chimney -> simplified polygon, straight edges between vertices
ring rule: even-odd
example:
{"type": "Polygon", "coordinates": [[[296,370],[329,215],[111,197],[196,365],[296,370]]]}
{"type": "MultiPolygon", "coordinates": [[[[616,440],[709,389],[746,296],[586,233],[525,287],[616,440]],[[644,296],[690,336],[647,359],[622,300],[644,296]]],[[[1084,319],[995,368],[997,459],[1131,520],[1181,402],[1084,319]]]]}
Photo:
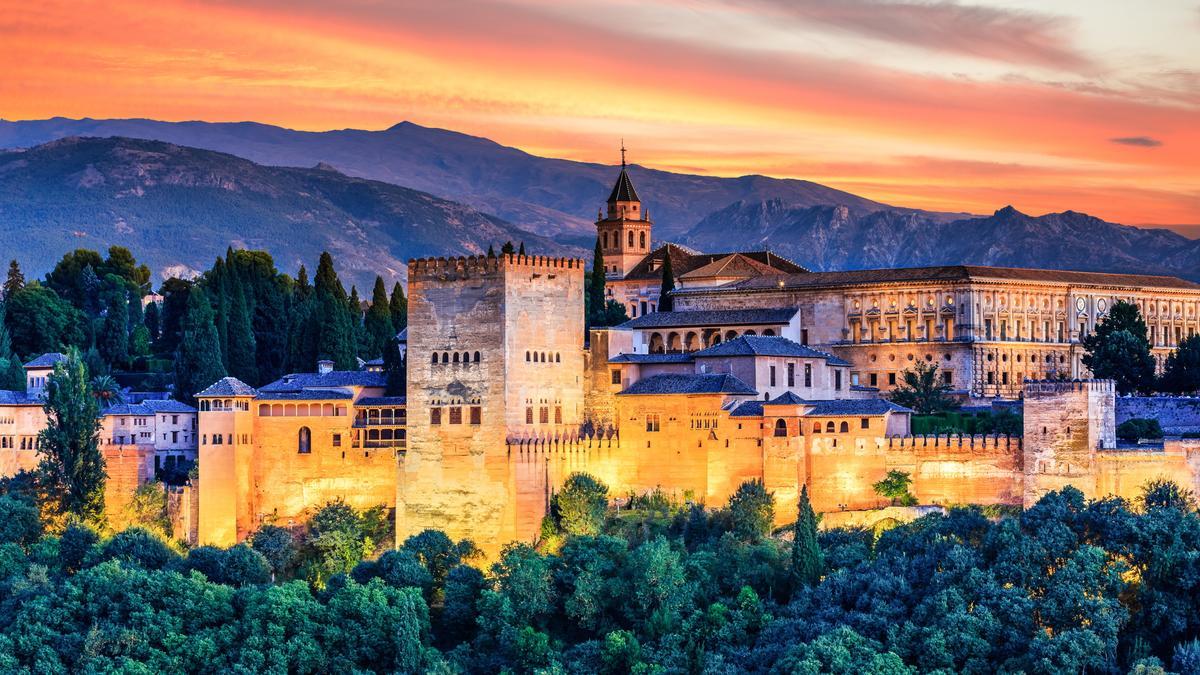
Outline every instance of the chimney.
{"type": "Polygon", "coordinates": [[[334,362],[331,360],[319,360],[317,363],[317,368],[318,374],[323,375],[327,374],[333,371],[334,366],[334,362]]]}

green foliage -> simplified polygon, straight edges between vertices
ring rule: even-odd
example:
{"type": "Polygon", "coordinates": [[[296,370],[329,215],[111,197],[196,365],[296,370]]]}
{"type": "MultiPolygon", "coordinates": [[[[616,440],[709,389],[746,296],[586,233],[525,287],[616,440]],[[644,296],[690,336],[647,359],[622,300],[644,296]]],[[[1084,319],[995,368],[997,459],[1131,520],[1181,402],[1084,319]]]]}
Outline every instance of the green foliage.
{"type": "Polygon", "coordinates": [[[790,578],[793,589],[815,585],[820,579],[824,571],[825,563],[824,556],[818,540],[817,527],[817,519],[808,496],[807,485],[803,485],[797,511],[797,519],[793,527],[793,541],[791,553],[791,569],[790,578]]]}
{"type": "Polygon", "coordinates": [[[36,506],[30,502],[10,494],[0,495],[0,544],[12,543],[27,547],[35,543],[42,534],[42,525],[39,512],[36,506]]]}
{"type": "Polygon", "coordinates": [[[1140,418],[1131,418],[1116,426],[1116,437],[1122,440],[1134,442],[1142,439],[1153,440],[1162,439],[1164,434],[1158,419],[1140,418]]]}
{"type": "Polygon", "coordinates": [[[1023,416],[1006,409],[999,409],[986,412],[945,411],[929,415],[913,415],[911,422],[912,433],[916,435],[939,434],[986,435],[996,434],[1000,435],[1021,436],[1023,432],[1023,416]]]}
{"type": "Polygon", "coordinates": [[[194,403],[196,394],[226,375],[220,349],[214,314],[204,289],[195,286],[188,293],[186,314],[180,326],[180,334],[175,361],[174,393],[177,399],[189,403],[194,403]]]}
{"type": "Polygon", "coordinates": [[[291,532],[284,528],[269,524],[261,527],[250,539],[252,548],[263,556],[268,564],[273,578],[283,574],[290,569],[298,553],[296,543],[291,532]]]}
{"type": "Polygon", "coordinates": [[[1200,334],[1193,334],[1182,340],[1176,348],[1167,357],[1162,375],[1159,379],[1157,388],[1163,392],[1179,394],[1188,394],[1200,391],[1200,334]]]}
{"type": "Polygon", "coordinates": [[[372,296],[371,305],[366,314],[364,321],[364,328],[366,347],[364,356],[368,358],[378,358],[384,354],[384,350],[390,347],[397,332],[393,325],[387,292],[382,277],[376,276],[372,296]]]}
{"type": "Polygon", "coordinates": [[[393,327],[398,332],[407,327],[407,301],[402,286],[398,282],[394,284],[389,301],[389,311],[393,327]]]}
{"type": "Polygon", "coordinates": [[[729,499],[728,510],[734,534],[743,540],[755,541],[770,533],[774,520],[774,496],[765,489],[762,482],[757,480],[743,482],[729,499]]]}
{"type": "Polygon", "coordinates": [[[1115,380],[1118,391],[1122,394],[1150,391],[1154,385],[1154,360],[1151,354],[1147,327],[1136,305],[1122,300],[1115,303],[1097,326],[1095,332],[1083,338],[1084,353],[1082,360],[1096,378],[1115,380]]]}
{"type": "Polygon", "coordinates": [[[0,298],[8,298],[23,288],[25,284],[25,278],[16,259],[10,260],[8,271],[4,283],[0,290],[0,298]]]}
{"type": "Polygon", "coordinates": [[[6,299],[5,322],[10,336],[13,350],[27,360],[43,353],[61,351],[70,346],[78,346],[83,343],[86,319],[80,311],[62,299],[52,290],[33,281],[6,299]]]}
{"type": "Polygon", "coordinates": [[[608,502],[608,487],[594,477],[585,473],[573,473],[565,480],[562,489],[553,496],[551,503],[551,513],[559,531],[568,535],[594,535],[599,533],[603,524],[608,502]]]}
{"type": "Polygon", "coordinates": [[[916,498],[910,492],[912,481],[909,473],[901,470],[889,470],[885,478],[872,485],[874,491],[880,496],[891,500],[892,505],[911,506],[916,505],[916,498]]]}
{"type": "Polygon", "coordinates": [[[673,297],[669,294],[675,289],[675,278],[673,272],[669,246],[664,250],[664,258],[662,268],[662,279],[657,307],[657,311],[669,312],[673,310],[673,297]]]}
{"type": "Polygon", "coordinates": [[[1138,501],[1144,510],[1165,509],[1172,509],[1178,512],[1187,512],[1195,509],[1196,501],[1194,493],[1171,481],[1155,478],[1142,487],[1142,494],[1138,501]]]}
{"type": "Polygon", "coordinates": [[[386,509],[379,507],[360,512],[342,501],[330,501],[315,511],[308,523],[308,532],[301,544],[298,561],[301,576],[317,588],[324,588],[334,576],[351,572],[357,564],[377,551],[379,544],[391,538],[392,520],[386,509]]]}
{"type": "Polygon", "coordinates": [[[44,409],[47,416],[47,425],[39,434],[38,452],[40,459],[36,479],[43,516],[55,529],[60,529],[68,517],[75,517],[89,523],[103,523],[104,489],[106,478],[104,461],[99,448],[99,406],[90,386],[88,372],[77,349],[70,349],[65,360],[58,363],[49,378],[44,409]]]}
{"type": "Polygon", "coordinates": [[[910,408],[916,413],[925,415],[939,413],[956,409],[960,406],[949,394],[951,387],[940,375],[938,365],[918,360],[912,367],[901,372],[901,381],[892,391],[889,398],[895,403],[910,408]]]}
{"type": "Polygon", "coordinates": [[[166,490],[162,483],[152,482],[140,486],[135,490],[131,500],[127,507],[126,521],[131,524],[148,530],[165,539],[170,537],[172,533],[171,521],[168,514],[166,490]]]}

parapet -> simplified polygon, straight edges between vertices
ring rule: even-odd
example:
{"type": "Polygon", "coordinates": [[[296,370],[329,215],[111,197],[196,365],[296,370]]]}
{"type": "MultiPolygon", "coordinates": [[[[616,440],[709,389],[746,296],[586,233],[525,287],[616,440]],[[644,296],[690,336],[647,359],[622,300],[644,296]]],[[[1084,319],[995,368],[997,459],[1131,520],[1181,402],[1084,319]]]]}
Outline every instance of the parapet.
{"type": "Polygon", "coordinates": [[[1022,437],[1001,435],[915,435],[911,436],[891,436],[887,438],[887,450],[892,451],[911,451],[921,453],[959,452],[1019,452],[1022,447],[1022,437]]]}
{"type": "Polygon", "coordinates": [[[527,271],[549,271],[575,269],[584,270],[584,260],[577,258],[508,254],[496,256],[439,257],[435,258],[412,259],[408,261],[409,279],[449,280],[496,275],[502,270],[527,271]]]}
{"type": "Polygon", "coordinates": [[[1026,397],[1052,396],[1076,392],[1094,392],[1104,394],[1116,394],[1115,381],[1110,379],[1038,380],[1027,380],[1023,383],[1026,397]]]}

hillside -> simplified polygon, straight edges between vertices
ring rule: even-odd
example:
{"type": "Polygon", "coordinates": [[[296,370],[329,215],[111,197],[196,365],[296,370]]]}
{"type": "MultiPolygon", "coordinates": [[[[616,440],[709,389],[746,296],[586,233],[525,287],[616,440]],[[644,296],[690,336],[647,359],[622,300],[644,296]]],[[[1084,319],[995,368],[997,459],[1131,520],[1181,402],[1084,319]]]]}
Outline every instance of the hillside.
{"type": "MultiPolygon", "coordinates": [[[[595,236],[592,223],[618,172],[614,166],[538,157],[479,137],[403,122],[383,131],[343,130],[320,132],[301,132],[258,123],[161,122],[152,120],[104,120],[55,118],[41,121],[0,122],[0,147],[29,147],[67,136],[116,136],[153,139],[233,154],[265,165],[310,167],[323,161],[348,174],[411,187],[494,214],[531,231],[590,248],[595,236]]],[[[844,205],[857,215],[892,207],[809,181],[752,176],[729,178],[670,173],[632,165],[630,171],[640,193],[650,207],[658,238],[678,237],[707,215],[734,202],[779,199],[793,206],[844,205]]],[[[918,212],[935,219],[948,216],[918,212]]]]}
{"type": "Polygon", "coordinates": [[[945,220],[887,209],[861,215],[841,206],[797,207],[778,200],[737,202],[706,217],[679,239],[682,243],[701,250],[727,249],[729,240],[750,248],[765,246],[813,270],[831,270],[952,264],[966,264],[1164,274],[1200,280],[1200,242],[1163,229],[1145,229],[1115,224],[1072,211],[1033,217],[1006,206],[991,216],[945,220]]]}
{"type": "Polygon", "coordinates": [[[64,252],[79,247],[101,250],[113,244],[127,246],[158,275],[171,268],[205,269],[230,246],[263,249],[272,253],[280,269],[293,274],[302,262],[312,270],[322,249],[332,252],[343,276],[365,290],[376,273],[402,279],[407,258],[484,252],[490,244],[524,241],[529,250],[554,256],[585,253],[524,231],[497,217],[416,190],[345,175],[325,165],[306,169],[263,166],[231,155],[155,141],[120,138],[67,138],[24,151],[0,152],[0,259],[18,258],[34,276],[45,272],[64,252]]]}

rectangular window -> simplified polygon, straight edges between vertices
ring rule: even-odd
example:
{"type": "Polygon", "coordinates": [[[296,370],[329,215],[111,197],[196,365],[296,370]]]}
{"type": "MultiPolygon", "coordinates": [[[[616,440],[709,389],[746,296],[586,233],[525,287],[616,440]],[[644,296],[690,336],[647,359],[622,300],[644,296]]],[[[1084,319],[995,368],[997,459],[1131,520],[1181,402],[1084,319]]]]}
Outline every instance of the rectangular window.
{"type": "Polygon", "coordinates": [[[1009,384],[1009,373],[1004,371],[1001,375],[1002,380],[1002,384],[1006,385],[1009,384]]]}
{"type": "Polygon", "coordinates": [[[809,362],[804,365],[804,387],[812,387],[812,366],[809,362]]]}
{"type": "Polygon", "coordinates": [[[945,369],[942,373],[942,379],[944,384],[949,385],[953,385],[953,379],[952,372],[945,369]]]}
{"type": "Polygon", "coordinates": [[[442,425],[442,409],[439,407],[435,407],[430,409],[430,425],[442,425]]]}
{"type": "Polygon", "coordinates": [[[449,424],[456,425],[462,424],[462,408],[459,406],[453,406],[449,408],[449,424]]]}
{"type": "Polygon", "coordinates": [[[994,373],[990,371],[986,373],[986,383],[990,385],[990,384],[994,384],[994,373]]]}
{"type": "Polygon", "coordinates": [[[839,369],[834,371],[835,387],[836,390],[842,390],[842,371],[839,369]]]}
{"type": "Polygon", "coordinates": [[[861,429],[866,430],[870,429],[870,418],[863,417],[865,418],[860,418],[860,425],[861,429]]]}
{"type": "Polygon", "coordinates": [[[539,420],[540,424],[549,424],[549,409],[546,405],[539,408],[539,420]]]}
{"type": "Polygon", "coordinates": [[[534,415],[532,407],[526,407],[526,424],[531,426],[534,422],[534,415]]]}
{"type": "Polygon", "coordinates": [[[470,409],[470,425],[481,425],[481,406],[472,406],[470,409]]]}
{"type": "Polygon", "coordinates": [[[621,385],[621,369],[614,369],[611,373],[611,383],[614,385],[621,385]]]}
{"type": "Polygon", "coordinates": [[[892,373],[888,373],[888,386],[896,386],[896,373],[892,373]]]}
{"type": "Polygon", "coordinates": [[[776,386],[776,367],[772,365],[769,368],[769,386],[773,387],[776,386]]]}
{"type": "Polygon", "coordinates": [[[340,433],[333,433],[332,436],[332,447],[341,447],[342,441],[342,437],[340,433]]]}
{"type": "Polygon", "coordinates": [[[554,418],[555,424],[563,424],[562,406],[555,406],[554,414],[554,418]]]}
{"type": "Polygon", "coordinates": [[[790,388],[795,386],[795,363],[787,363],[787,386],[790,388]]]}
{"type": "Polygon", "coordinates": [[[660,429],[660,418],[659,414],[655,413],[653,414],[647,414],[646,419],[646,432],[658,432],[660,429]]]}
{"type": "Polygon", "coordinates": [[[643,316],[647,313],[647,302],[645,301],[641,301],[640,304],[640,311],[643,316]]]}
{"type": "Polygon", "coordinates": [[[872,387],[878,387],[878,375],[875,373],[869,373],[869,385],[872,387]]]}
{"type": "Polygon", "coordinates": [[[178,424],[178,415],[172,415],[172,419],[171,423],[174,424],[178,424]]]}
{"type": "Polygon", "coordinates": [[[801,345],[808,345],[809,343],[808,329],[801,329],[801,345]]]}

